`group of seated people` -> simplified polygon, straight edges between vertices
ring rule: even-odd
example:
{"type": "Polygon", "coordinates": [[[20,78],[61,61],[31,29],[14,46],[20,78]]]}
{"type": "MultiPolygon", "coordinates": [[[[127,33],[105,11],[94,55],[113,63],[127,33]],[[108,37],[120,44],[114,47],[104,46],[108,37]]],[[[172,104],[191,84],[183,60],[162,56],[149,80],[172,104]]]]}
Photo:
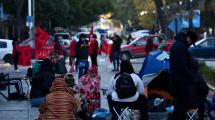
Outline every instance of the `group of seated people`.
{"type": "Polygon", "coordinates": [[[53,62],[49,59],[44,59],[41,63],[38,71],[33,75],[31,85],[32,85],[31,92],[30,97],[31,95],[31,101],[32,107],[39,107],[40,116],[39,116],[38,120],[56,119],[61,120],[74,120],[78,117],[84,120],[90,119],[91,115],[95,109],[100,108],[100,93],[99,89],[100,85],[100,76],[98,75],[97,66],[91,66],[88,71],[88,73],[80,78],[77,85],[75,84],[75,80],[72,74],[69,73],[61,74],[55,72],[53,62]]]}

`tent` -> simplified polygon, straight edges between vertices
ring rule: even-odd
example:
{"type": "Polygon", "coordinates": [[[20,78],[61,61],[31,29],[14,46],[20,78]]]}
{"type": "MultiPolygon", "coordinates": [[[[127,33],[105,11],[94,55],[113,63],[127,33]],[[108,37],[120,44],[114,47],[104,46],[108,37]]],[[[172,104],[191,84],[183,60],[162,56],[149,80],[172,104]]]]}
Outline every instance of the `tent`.
{"type": "Polygon", "coordinates": [[[142,78],[144,86],[147,88],[147,96],[154,95],[156,96],[154,97],[160,97],[168,99],[172,99],[172,97],[170,94],[170,81],[169,68],[170,70],[169,63],[169,55],[168,53],[164,51],[157,50],[149,53],[147,57],[145,59],[143,63],[142,69],[140,70],[139,75],[142,78]]]}

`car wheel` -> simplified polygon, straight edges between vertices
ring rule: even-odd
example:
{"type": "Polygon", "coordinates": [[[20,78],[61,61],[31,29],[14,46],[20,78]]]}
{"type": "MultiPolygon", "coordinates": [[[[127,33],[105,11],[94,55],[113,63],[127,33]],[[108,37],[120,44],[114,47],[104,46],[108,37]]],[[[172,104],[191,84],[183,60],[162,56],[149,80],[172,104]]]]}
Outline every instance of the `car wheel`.
{"type": "Polygon", "coordinates": [[[3,61],[6,63],[13,64],[14,62],[14,60],[12,54],[7,54],[3,57],[3,61]]]}
{"type": "Polygon", "coordinates": [[[123,61],[132,59],[131,58],[131,56],[129,52],[123,52],[121,55],[121,60],[123,61]]]}

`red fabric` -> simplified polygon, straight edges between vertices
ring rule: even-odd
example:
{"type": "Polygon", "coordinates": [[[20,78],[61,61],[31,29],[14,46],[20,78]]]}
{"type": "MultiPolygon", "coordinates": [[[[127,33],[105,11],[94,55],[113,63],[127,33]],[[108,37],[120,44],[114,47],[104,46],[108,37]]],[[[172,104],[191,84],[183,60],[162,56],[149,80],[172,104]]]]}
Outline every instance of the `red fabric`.
{"type": "Polygon", "coordinates": [[[69,46],[70,52],[70,56],[74,57],[76,55],[75,52],[76,41],[74,39],[70,44],[70,48],[69,46]]]}
{"type": "Polygon", "coordinates": [[[43,47],[44,45],[45,47],[46,42],[49,38],[50,37],[48,33],[43,30],[42,28],[38,27],[36,27],[36,33],[35,37],[36,41],[35,39],[36,43],[35,41],[36,47],[36,49],[39,49],[43,47]]]}
{"type": "Polygon", "coordinates": [[[27,66],[31,65],[31,57],[32,59],[31,52],[31,47],[29,46],[21,46],[23,47],[19,47],[20,54],[19,55],[18,65],[27,66]]]}
{"type": "Polygon", "coordinates": [[[89,101],[89,104],[87,104],[87,111],[90,113],[92,113],[95,109],[100,108],[100,76],[98,75],[92,78],[91,79],[89,75],[85,75],[79,80],[78,89],[80,93],[84,98],[85,99],[87,100],[85,101],[89,101]],[[90,101],[94,101],[95,102],[90,102],[90,101]]]}
{"type": "Polygon", "coordinates": [[[89,42],[90,42],[93,35],[93,32],[94,28],[92,23],[91,25],[89,37],[89,42]]]}

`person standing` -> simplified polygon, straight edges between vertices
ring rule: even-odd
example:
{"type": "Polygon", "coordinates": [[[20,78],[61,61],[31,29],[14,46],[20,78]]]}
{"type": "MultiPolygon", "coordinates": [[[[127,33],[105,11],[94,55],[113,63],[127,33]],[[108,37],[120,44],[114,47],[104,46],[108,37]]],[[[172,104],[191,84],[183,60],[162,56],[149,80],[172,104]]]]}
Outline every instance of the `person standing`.
{"type": "Polygon", "coordinates": [[[86,39],[86,36],[84,34],[80,34],[79,40],[76,45],[75,50],[77,60],[78,64],[79,71],[79,75],[78,75],[80,79],[83,75],[87,74],[88,69],[89,65],[88,58],[88,47],[89,49],[88,43],[86,39]]]}
{"type": "Polygon", "coordinates": [[[92,65],[93,67],[93,65],[98,66],[97,62],[98,50],[98,41],[95,39],[97,38],[96,35],[92,35],[94,36],[92,37],[89,45],[89,54],[91,59],[92,65]]]}
{"type": "Polygon", "coordinates": [[[114,70],[113,68],[112,72],[117,71],[119,70],[120,58],[121,49],[122,39],[115,33],[114,35],[112,49],[111,51],[113,64],[114,70]]]}
{"type": "Polygon", "coordinates": [[[19,57],[20,53],[19,48],[19,44],[17,40],[13,40],[12,44],[13,46],[13,52],[12,53],[14,61],[14,69],[15,71],[19,71],[18,69],[18,65],[17,67],[19,61],[19,57]]]}
{"type": "Polygon", "coordinates": [[[174,98],[174,104],[175,108],[172,115],[172,120],[186,120],[186,113],[189,108],[189,100],[190,102],[193,98],[189,97],[192,96],[190,90],[192,87],[192,85],[196,76],[191,67],[191,57],[189,53],[188,49],[190,45],[195,44],[197,37],[196,33],[195,33],[191,31],[187,31],[186,33],[178,33],[175,37],[176,42],[173,44],[170,53],[170,75],[172,83],[171,84],[172,90],[172,94],[174,98]]]}

